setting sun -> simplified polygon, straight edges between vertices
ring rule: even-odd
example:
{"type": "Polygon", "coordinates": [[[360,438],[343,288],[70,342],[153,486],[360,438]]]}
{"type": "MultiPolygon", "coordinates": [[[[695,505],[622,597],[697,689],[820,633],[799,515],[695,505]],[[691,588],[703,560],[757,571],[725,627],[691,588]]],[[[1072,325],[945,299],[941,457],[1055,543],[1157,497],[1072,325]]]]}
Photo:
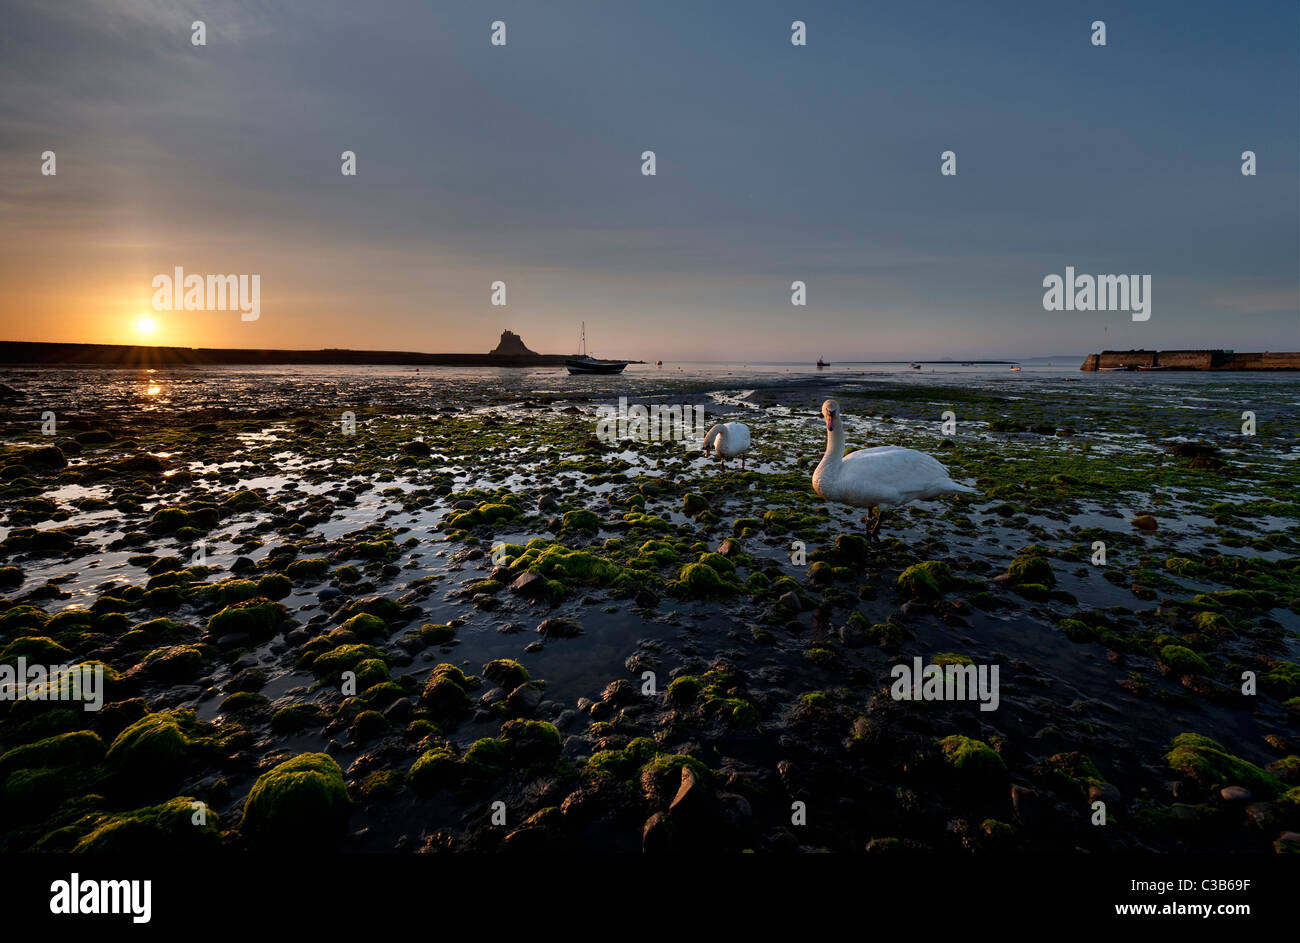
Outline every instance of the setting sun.
{"type": "Polygon", "coordinates": [[[157,323],[155,319],[147,316],[142,316],[136,320],[135,325],[136,331],[141,334],[153,334],[157,328],[157,323]]]}

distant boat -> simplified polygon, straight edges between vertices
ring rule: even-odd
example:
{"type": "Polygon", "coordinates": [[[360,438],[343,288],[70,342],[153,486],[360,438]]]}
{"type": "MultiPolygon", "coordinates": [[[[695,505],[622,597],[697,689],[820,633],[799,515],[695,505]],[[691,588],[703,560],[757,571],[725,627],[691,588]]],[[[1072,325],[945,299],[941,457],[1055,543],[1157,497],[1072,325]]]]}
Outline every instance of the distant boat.
{"type": "Polygon", "coordinates": [[[922,366],[918,363],[911,363],[909,368],[916,370],[920,370],[922,366]]]}
{"type": "Polygon", "coordinates": [[[577,357],[565,359],[564,363],[570,375],[603,374],[614,374],[621,373],[628,365],[628,361],[601,360],[589,356],[587,352],[584,321],[582,325],[581,341],[582,347],[582,354],[577,357]]]}
{"type": "Polygon", "coordinates": [[[816,365],[819,368],[824,368],[829,366],[830,364],[824,361],[820,355],[819,356],[816,365]]]}
{"type": "Polygon", "coordinates": [[[1018,372],[1022,370],[1022,367],[1018,366],[1012,366],[1008,369],[1013,372],[1018,372]]]}
{"type": "Polygon", "coordinates": [[[661,360],[657,360],[656,362],[656,366],[658,367],[662,367],[663,365],[663,361],[661,360]]]}
{"type": "Polygon", "coordinates": [[[1131,372],[1138,368],[1131,365],[1119,365],[1121,366],[1103,367],[1099,367],[1098,370],[1106,372],[1131,372]]]}
{"type": "MultiPolygon", "coordinates": [[[[1175,369],[1171,366],[1167,365],[1153,365],[1149,366],[1145,365],[1138,365],[1137,369],[1140,371],[1161,371],[1175,369]]],[[[1114,369],[1112,368],[1104,368],[1107,369],[1114,369]]]]}

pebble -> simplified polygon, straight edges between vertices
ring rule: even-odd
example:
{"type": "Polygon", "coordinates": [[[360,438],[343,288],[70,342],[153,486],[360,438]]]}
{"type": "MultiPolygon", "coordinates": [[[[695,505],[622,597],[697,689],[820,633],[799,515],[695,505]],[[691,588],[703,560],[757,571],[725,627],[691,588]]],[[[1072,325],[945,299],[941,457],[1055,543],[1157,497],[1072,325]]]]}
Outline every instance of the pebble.
{"type": "Polygon", "coordinates": [[[647,819],[643,827],[642,844],[642,850],[646,853],[662,853],[668,851],[671,845],[670,830],[667,817],[664,812],[656,812],[647,819]]]}
{"type": "Polygon", "coordinates": [[[1122,799],[1121,793],[1117,787],[1110,783],[1090,784],[1088,794],[1090,802],[1101,801],[1106,803],[1108,807],[1121,805],[1122,799]]]}
{"type": "Polygon", "coordinates": [[[1283,831],[1274,842],[1274,848],[1277,853],[1290,853],[1294,854],[1300,851],[1300,832],[1290,831],[1283,831]]]}
{"type": "Polygon", "coordinates": [[[1039,820],[1042,814],[1042,808],[1041,797],[1037,791],[1029,787],[1013,784],[1010,789],[1012,805],[1017,818],[1023,825],[1031,825],[1039,820]]]}
{"type": "Polygon", "coordinates": [[[580,635],[582,631],[580,625],[572,619],[561,617],[555,617],[544,620],[537,628],[537,633],[549,638],[571,638],[580,635]]]}
{"type": "Polygon", "coordinates": [[[1246,807],[1245,816],[1250,823],[1262,831],[1269,832],[1279,828],[1281,824],[1281,819],[1276,806],[1270,803],[1254,803],[1246,807]]]}
{"type": "Polygon", "coordinates": [[[540,703],[543,696],[540,690],[526,683],[515,688],[506,699],[507,709],[510,713],[516,716],[526,716],[532,714],[540,703]]]}
{"type": "Polygon", "coordinates": [[[639,699],[639,695],[635,686],[625,679],[617,679],[606,686],[601,695],[603,701],[617,707],[633,703],[639,699]]]}
{"type": "Polygon", "coordinates": [[[536,596],[545,590],[545,579],[538,574],[530,572],[525,572],[516,578],[509,586],[511,592],[528,597],[536,596]]]}

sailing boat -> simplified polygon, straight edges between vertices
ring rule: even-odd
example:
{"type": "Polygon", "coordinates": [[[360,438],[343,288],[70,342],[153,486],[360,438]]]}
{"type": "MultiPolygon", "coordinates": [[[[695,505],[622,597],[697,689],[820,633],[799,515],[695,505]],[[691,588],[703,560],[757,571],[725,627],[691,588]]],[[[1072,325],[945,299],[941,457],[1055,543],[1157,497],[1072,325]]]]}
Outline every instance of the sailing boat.
{"type": "Polygon", "coordinates": [[[566,358],[564,362],[570,375],[585,374],[613,374],[620,373],[625,369],[629,362],[625,361],[599,360],[588,355],[585,336],[585,320],[582,324],[581,342],[582,346],[582,356],[571,358],[566,358]]]}
{"type": "Polygon", "coordinates": [[[824,368],[829,366],[830,364],[824,361],[820,354],[816,363],[817,368],[824,368]]]}

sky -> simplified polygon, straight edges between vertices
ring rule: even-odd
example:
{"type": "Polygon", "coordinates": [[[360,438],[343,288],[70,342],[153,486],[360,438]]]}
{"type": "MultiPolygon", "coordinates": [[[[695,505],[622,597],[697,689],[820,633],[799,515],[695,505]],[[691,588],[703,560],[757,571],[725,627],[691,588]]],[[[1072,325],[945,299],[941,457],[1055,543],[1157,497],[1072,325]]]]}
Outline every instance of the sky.
{"type": "Polygon", "coordinates": [[[595,355],[652,360],[792,361],[1053,356],[1124,347],[1300,350],[1300,5],[1293,2],[890,3],[763,2],[295,2],[6,0],[0,70],[0,339],[220,347],[487,352],[507,327],[541,353],[573,352],[582,320],[595,355]],[[1151,275],[1151,318],[1136,323],[1126,311],[1044,311],[1044,278],[1070,266],[1078,273],[1151,275]],[[262,310],[254,322],[232,311],[153,311],[153,277],[180,266],[188,273],[259,275],[262,310]],[[792,21],[806,22],[807,46],[791,45],[792,21]],[[356,176],[340,174],[342,151],[356,152],[356,176]],[[1257,176],[1241,175],[1244,150],[1256,152],[1257,176]],[[939,173],[945,150],[956,152],[956,176],[939,173]],[[191,44],[193,20],[205,22],[207,46],[191,44]],[[1106,46],[1092,45],[1092,21],[1106,22],[1106,46]],[[506,23],[506,46],[490,44],[494,20],[506,23]],[[806,306],[791,305],[793,281],[806,283],[806,306]],[[44,151],[56,152],[57,175],[41,174],[44,151]],[[491,305],[494,281],[506,283],[506,306],[491,305]],[[641,174],[644,150],[655,151],[656,175],[641,174]]]}

